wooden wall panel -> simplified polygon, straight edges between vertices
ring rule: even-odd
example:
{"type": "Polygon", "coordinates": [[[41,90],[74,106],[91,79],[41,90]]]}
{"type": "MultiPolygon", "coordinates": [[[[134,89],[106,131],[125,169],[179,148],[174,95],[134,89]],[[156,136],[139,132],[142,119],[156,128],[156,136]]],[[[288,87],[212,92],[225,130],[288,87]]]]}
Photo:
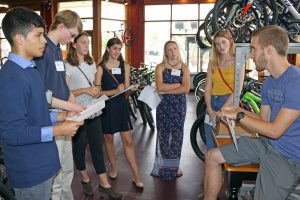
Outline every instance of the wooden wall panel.
{"type": "Polygon", "coordinates": [[[139,62],[143,61],[144,57],[144,4],[142,0],[133,0],[127,5],[129,5],[128,10],[128,28],[132,30],[132,37],[134,41],[133,42],[131,47],[127,49],[128,51],[128,57],[126,58],[128,63],[135,67],[137,67],[139,62]]]}

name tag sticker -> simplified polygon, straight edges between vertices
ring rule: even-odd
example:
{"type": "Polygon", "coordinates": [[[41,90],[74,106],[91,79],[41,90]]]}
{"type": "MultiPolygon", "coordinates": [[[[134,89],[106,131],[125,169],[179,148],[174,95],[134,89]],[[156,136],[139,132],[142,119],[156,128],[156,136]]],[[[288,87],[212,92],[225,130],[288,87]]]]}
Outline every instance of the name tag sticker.
{"type": "Polygon", "coordinates": [[[112,68],[112,74],[121,74],[121,69],[119,68],[112,68]]]}
{"type": "Polygon", "coordinates": [[[181,70],[176,69],[172,69],[171,75],[176,76],[180,76],[181,72],[181,70]]]}
{"type": "Polygon", "coordinates": [[[59,71],[65,71],[64,65],[63,61],[55,61],[56,70],[59,71]]]}

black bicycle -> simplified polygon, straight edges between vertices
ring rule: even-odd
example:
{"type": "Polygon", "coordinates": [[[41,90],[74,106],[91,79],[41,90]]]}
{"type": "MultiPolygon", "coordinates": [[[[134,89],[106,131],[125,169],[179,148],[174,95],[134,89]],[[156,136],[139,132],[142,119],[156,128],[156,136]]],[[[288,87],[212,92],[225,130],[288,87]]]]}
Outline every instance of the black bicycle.
{"type": "MultiPolygon", "coordinates": [[[[144,68],[131,69],[131,75],[130,80],[131,84],[140,84],[140,89],[136,91],[135,91],[130,95],[132,106],[130,107],[138,108],[141,117],[144,125],[148,124],[151,130],[155,130],[155,126],[154,119],[153,117],[151,108],[145,103],[137,99],[141,91],[145,86],[150,85],[154,82],[154,70],[150,68],[146,68],[147,65],[142,64],[146,67],[144,68]]],[[[135,109],[130,109],[133,111],[135,109]]]]}
{"type": "Polygon", "coordinates": [[[250,42],[251,34],[257,29],[269,24],[276,24],[278,17],[278,9],[275,0],[247,0],[249,1],[241,0],[218,0],[215,5],[213,10],[213,15],[211,20],[213,31],[214,33],[221,29],[225,29],[231,32],[232,35],[235,42],[250,42]]]}
{"type": "Polygon", "coordinates": [[[10,186],[7,174],[6,167],[5,168],[4,162],[2,150],[2,146],[0,144],[0,200],[16,200],[16,199],[13,188],[10,186]]]}

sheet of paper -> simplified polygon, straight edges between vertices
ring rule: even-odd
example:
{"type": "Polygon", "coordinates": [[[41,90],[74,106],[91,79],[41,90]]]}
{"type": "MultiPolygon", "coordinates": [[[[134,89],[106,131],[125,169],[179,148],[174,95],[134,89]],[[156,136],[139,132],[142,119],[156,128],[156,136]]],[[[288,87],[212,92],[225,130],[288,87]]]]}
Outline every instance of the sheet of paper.
{"type": "Polygon", "coordinates": [[[228,126],[230,130],[231,135],[233,139],[234,144],[237,151],[238,151],[237,138],[235,133],[234,124],[230,119],[226,117],[226,119],[228,126]]]}
{"type": "Polygon", "coordinates": [[[149,85],[147,85],[141,92],[141,93],[138,98],[138,100],[142,101],[148,105],[151,109],[155,109],[159,104],[161,102],[161,98],[160,97],[157,93],[154,87],[149,85]]]}
{"type": "Polygon", "coordinates": [[[109,98],[113,98],[121,94],[126,92],[127,91],[132,90],[134,87],[134,85],[132,85],[130,86],[121,92],[114,95],[109,98]]]}
{"type": "Polygon", "coordinates": [[[110,99],[107,96],[103,95],[97,99],[93,99],[89,105],[87,105],[87,108],[83,111],[79,113],[80,114],[74,116],[70,118],[68,118],[68,120],[77,121],[81,121],[86,119],[103,109],[105,106],[105,100],[110,99]]]}
{"type": "Polygon", "coordinates": [[[215,128],[216,124],[216,119],[210,121],[209,115],[206,113],[205,116],[204,123],[209,125],[215,128]]]}

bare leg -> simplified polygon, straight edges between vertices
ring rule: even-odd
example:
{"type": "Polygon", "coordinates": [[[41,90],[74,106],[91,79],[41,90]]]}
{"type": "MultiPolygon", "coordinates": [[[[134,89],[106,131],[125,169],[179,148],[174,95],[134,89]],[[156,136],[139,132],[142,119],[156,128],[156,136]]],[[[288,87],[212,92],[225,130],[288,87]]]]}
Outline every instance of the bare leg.
{"type": "Polygon", "coordinates": [[[205,167],[204,188],[204,199],[207,200],[216,200],[221,189],[222,185],[222,169],[221,164],[225,162],[225,161],[220,152],[219,149],[216,148],[209,151],[208,152],[206,156],[205,163],[205,167]]]}
{"type": "Polygon", "coordinates": [[[88,174],[86,170],[81,170],[83,171],[80,171],[81,178],[84,183],[85,181],[85,183],[90,181],[89,175],[88,174]]]}
{"type": "Polygon", "coordinates": [[[135,149],[133,144],[131,132],[129,131],[125,132],[122,132],[121,135],[122,140],[124,149],[124,152],[127,160],[130,166],[134,176],[135,181],[138,182],[142,182],[141,176],[140,175],[138,166],[136,158],[135,149]]]}
{"type": "Polygon", "coordinates": [[[98,175],[99,177],[100,185],[105,188],[107,188],[111,187],[110,182],[109,184],[108,178],[106,173],[103,173],[98,175]]]}
{"type": "Polygon", "coordinates": [[[110,162],[111,166],[111,170],[110,175],[113,177],[117,176],[117,164],[115,154],[114,140],[114,136],[109,134],[105,134],[104,138],[105,140],[106,154],[107,152],[108,159],[110,162]]]}

